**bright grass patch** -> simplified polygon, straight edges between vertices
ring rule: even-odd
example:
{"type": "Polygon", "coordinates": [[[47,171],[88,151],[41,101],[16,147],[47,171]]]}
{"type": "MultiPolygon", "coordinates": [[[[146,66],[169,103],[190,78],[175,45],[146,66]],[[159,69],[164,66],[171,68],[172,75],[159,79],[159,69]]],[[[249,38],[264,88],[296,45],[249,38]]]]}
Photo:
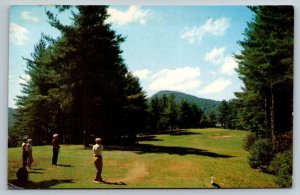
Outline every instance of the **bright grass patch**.
{"type": "Polygon", "coordinates": [[[16,181],[16,171],[21,165],[21,148],[8,148],[8,182],[24,188],[35,189],[43,189],[54,188],[58,189],[69,188],[185,188],[215,188],[210,182],[210,178],[214,177],[217,184],[222,188],[274,188],[278,187],[274,182],[274,176],[259,171],[255,169],[250,168],[247,162],[247,152],[242,149],[242,141],[248,132],[242,131],[218,129],[209,128],[211,129],[196,129],[182,130],[175,132],[153,135],[140,135],[139,145],[132,147],[122,147],[104,146],[106,151],[103,151],[103,177],[106,183],[96,184],[92,182],[95,175],[95,168],[93,162],[93,158],[91,149],[84,149],[82,145],[61,145],[58,161],[59,166],[51,166],[52,146],[33,146],[33,158],[34,156],[33,168],[29,175],[29,180],[26,184],[21,184],[16,181]]]}

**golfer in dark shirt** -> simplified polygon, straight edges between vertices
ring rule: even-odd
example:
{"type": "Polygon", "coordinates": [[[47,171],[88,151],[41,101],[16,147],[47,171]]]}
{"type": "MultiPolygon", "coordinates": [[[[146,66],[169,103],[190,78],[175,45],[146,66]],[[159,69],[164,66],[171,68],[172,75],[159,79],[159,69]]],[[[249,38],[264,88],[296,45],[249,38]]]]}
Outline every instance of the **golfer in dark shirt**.
{"type": "Polygon", "coordinates": [[[52,141],[53,149],[52,165],[57,165],[57,161],[58,157],[59,149],[60,148],[58,138],[58,134],[54,134],[53,137],[52,141]]]}

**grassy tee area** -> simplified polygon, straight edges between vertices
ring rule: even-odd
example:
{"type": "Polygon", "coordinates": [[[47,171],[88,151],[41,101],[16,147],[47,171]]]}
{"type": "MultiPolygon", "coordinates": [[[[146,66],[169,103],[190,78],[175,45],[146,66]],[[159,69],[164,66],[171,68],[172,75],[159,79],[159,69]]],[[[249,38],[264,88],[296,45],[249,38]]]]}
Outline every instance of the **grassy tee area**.
{"type": "Polygon", "coordinates": [[[242,149],[242,140],[248,132],[235,130],[215,129],[212,128],[208,129],[198,129],[178,130],[171,133],[164,133],[139,136],[139,145],[132,147],[124,147],[104,146],[103,157],[103,177],[106,182],[98,184],[92,183],[95,175],[95,168],[93,162],[92,149],[86,149],[81,145],[61,145],[61,148],[58,159],[58,166],[51,166],[52,146],[33,146],[33,158],[34,156],[33,168],[29,175],[29,182],[22,184],[18,183],[16,179],[16,172],[22,163],[21,148],[8,148],[8,182],[24,188],[37,189],[43,189],[54,188],[58,189],[69,188],[171,188],[215,188],[210,182],[211,177],[215,177],[215,182],[222,188],[271,188],[278,187],[274,182],[274,176],[261,172],[258,170],[250,168],[247,162],[247,152],[242,149]]]}

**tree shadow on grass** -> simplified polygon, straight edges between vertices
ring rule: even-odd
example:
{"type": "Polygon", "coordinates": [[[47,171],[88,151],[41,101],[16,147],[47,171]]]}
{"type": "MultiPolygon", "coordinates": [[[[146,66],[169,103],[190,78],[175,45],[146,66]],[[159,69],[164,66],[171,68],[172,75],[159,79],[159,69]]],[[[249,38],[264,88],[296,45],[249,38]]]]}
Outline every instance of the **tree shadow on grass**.
{"type": "Polygon", "coordinates": [[[216,153],[205,150],[194,148],[187,147],[173,146],[162,146],[147,144],[138,144],[140,145],[126,147],[114,146],[108,146],[104,148],[107,150],[115,150],[128,151],[132,151],[138,154],[153,153],[158,153],[156,154],[163,153],[178,155],[193,155],[206,156],[216,158],[229,158],[234,157],[234,156],[216,153]]]}
{"type": "Polygon", "coordinates": [[[33,168],[29,170],[29,173],[38,174],[42,174],[44,173],[40,171],[44,171],[46,169],[38,168],[33,168]]]}
{"type": "Polygon", "coordinates": [[[188,131],[188,130],[181,129],[179,130],[175,130],[170,132],[170,135],[173,136],[190,135],[199,135],[203,133],[201,133],[188,131]]]}
{"type": "Polygon", "coordinates": [[[199,135],[203,133],[197,132],[191,132],[190,130],[186,129],[179,129],[171,130],[167,129],[169,130],[163,130],[151,132],[142,133],[141,135],[148,135],[150,136],[154,134],[157,135],[199,135]]]}
{"type": "Polygon", "coordinates": [[[142,135],[138,137],[137,140],[140,141],[164,141],[161,139],[157,139],[156,137],[158,136],[152,135],[142,135]]]}
{"type": "Polygon", "coordinates": [[[32,174],[30,173],[37,174],[43,174],[43,172],[38,171],[34,171],[30,170],[29,173],[32,174]]]}
{"type": "Polygon", "coordinates": [[[181,130],[172,130],[172,131],[170,130],[159,132],[154,133],[157,134],[155,135],[146,133],[141,134],[137,139],[137,141],[164,141],[161,139],[159,139],[155,138],[158,137],[156,135],[160,134],[160,135],[163,134],[174,136],[189,135],[198,135],[203,133],[193,132],[183,129],[179,129],[181,130]]]}
{"type": "MultiPolygon", "coordinates": [[[[29,181],[25,182],[21,182],[18,180],[9,180],[8,182],[9,184],[13,184],[13,186],[15,186],[15,189],[20,189],[18,188],[29,189],[47,189],[52,186],[54,186],[61,183],[74,183],[72,179],[65,179],[61,180],[53,179],[51,180],[50,180],[38,182],[29,181]]],[[[10,188],[13,189],[14,189],[14,188],[10,188]]]]}
{"type": "Polygon", "coordinates": [[[31,169],[37,171],[42,170],[46,170],[42,168],[33,168],[31,169]]]}

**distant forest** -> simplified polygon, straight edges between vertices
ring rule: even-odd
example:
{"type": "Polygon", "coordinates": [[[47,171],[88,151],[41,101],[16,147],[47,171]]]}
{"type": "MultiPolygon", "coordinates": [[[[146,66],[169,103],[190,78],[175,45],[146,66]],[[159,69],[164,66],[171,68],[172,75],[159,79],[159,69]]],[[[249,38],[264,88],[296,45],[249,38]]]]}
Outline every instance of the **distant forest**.
{"type": "Polygon", "coordinates": [[[175,101],[179,103],[179,102],[184,101],[189,102],[187,103],[195,104],[206,114],[211,111],[216,113],[220,104],[220,101],[213,100],[209,99],[201,98],[195,96],[180,92],[175,91],[163,90],[165,91],[160,91],[153,95],[150,99],[150,100],[156,97],[160,98],[164,95],[168,96],[172,94],[176,95],[175,96],[175,101]]]}

